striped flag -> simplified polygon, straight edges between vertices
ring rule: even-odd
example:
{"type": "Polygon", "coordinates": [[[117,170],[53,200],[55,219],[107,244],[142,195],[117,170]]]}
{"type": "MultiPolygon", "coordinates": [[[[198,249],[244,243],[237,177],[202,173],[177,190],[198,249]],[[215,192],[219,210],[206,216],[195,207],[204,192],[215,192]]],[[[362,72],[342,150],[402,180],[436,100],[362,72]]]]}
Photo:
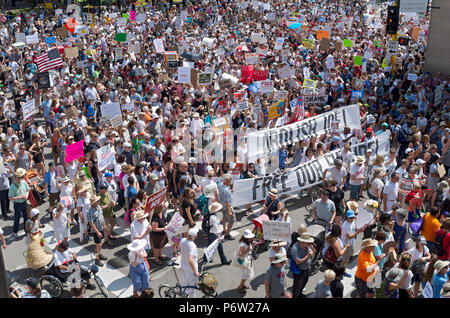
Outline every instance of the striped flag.
{"type": "Polygon", "coordinates": [[[53,49],[45,53],[35,59],[34,61],[37,65],[39,72],[43,72],[63,66],[63,61],[59,53],[58,47],[53,49]]]}

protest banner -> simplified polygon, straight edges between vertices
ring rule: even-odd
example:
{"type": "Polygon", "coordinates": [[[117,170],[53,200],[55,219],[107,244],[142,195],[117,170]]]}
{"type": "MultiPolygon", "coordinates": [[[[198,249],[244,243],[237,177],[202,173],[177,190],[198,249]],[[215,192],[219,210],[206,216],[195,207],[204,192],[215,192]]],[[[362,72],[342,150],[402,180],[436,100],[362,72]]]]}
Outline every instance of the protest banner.
{"type": "Polygon", "coordinates": [[[269,121],[273,119],[275,119],[283,115],[285,111],[286,101],[285,99],[278,101],[275,103],[269,106],[268,115],[268,119],[269,121]]]}
{"type": "Polygon", "coordinates": [[[98,168],[101,172],[102,171],[108,167],[112,162],[114,158],[114,154],[111,150],[111,148],[109,144],[108,145],[96,150],[96,153],[98,161],[98,168]]]}
{"type": "Polygon", "coordinates": [[[66,153],[66,157],[65,162],[67,163],[77,159],[84,156],[84,140],[79,141],[72,144],[68,144],[65,151],[66,153]]]}
{"type": "Polygon", "coordinates": [[[403,13],[423,13],[427,12],[428,2],[430,1],[426,0],[404,0],[400,1],[400,7],[399,11],[403,13]]]}
{"type": "Polygon", "coordinates": [[[262,221],[263,225],[263,232],[264,240],[275,240],[286,241],[290,242],[291,238],[291,223],[289,222],[265,220],[262,221]]]}
{"type": "Polygon", "coordinates": [[[147,197],[145,208],[145,212],[149,212],[153,209],[158,205],[162,204],[165,200],[166,199],[167,187],[166,187],[161,190],[147,197]]]}
{"type": "Polygon", "coordinates": [[[331,121],[340,121],[340,129],[346,126],[352,129],[360,128],[361,122],[359,112],[359,106],[354,104],[327,112],[304,120],[301,122],[294,123],[286,126],[250,133],[248,134],[249,154],[249,162],[255,162],[259,158],[274,151],[279,149],[281,145],[286,146],[294,143],[298,141],[302,138],[308,138],[313,135],[317,136],[322,134],[331,132],[331,121]]]}
{"type": "Polygon", "coordinates": [[[217,248],[219,244],[219,240],[218,238],[214,241],[208,246],[204,249],[204,254],[208,262],[212,259],[216,252],[217,248]]]}
{"type": "Polygon", "coordinates": [[[177,235],[178,231],[183,225],[184,221],[185,221],[183,217],[178,212],[174,214],[174,215],[168,224],[166,229],[165,232],[170,240],[173,236],[177,235]]]}
{"type": "Polygon", "coordinates": [[[122,116],[122,114],[119,102],[116,102],[112,103],[104,103],[100,105],[100,109],[102,117],[106,117],[110,119],[111,119],[117,116],[122,116]]]}
{"type": "Polygon", "coordinates": [[[268,70],[253,70],[252,77],[253,80],[256,81],[262,81],[267,79],[268,77],[268,70]]]}
{"type": "Polygon", "coordinates": [[[33,115],[34,115],[36,110],[35,105],[35,99],[32,99],[23,104],[22,109],[23,118],[25,119],[29,118],[33,115]]]}
{"type": "MultiPolygon", "coordinates": [[[[330,168],[334,166],[334,159],[341,153],[341,149],[337,149],[311,161],[299,165],[287,171],[280,174],[275,174],[257,178],[236,180],[233,184],[232,205],[234,207],[243,206],[250,203],[265,200],[271,188],[276,188],[280,194],[295,192],[312,187],[323,182],[322,178],[324,169],[330,168]]],[[[373,152],[383,156],[387,156],[390,148],[389,134],[385,132],[368,141],[351,146],[351,151],[355,156],[364,155],[368,148],[373,149],[373,152]]],[[[249,147],[252,143],[251,138],[249,140],[249,147]]],[[[303,123],[309,119],[307,119],[299,123],[303,123]]],[[[251,149],[248,154],[252,154],[251,149]]],[[[248,162],[252,162],[251,158],[248,162]]],[[[340,123],[342,125],[342,118],[340,123]]]]}

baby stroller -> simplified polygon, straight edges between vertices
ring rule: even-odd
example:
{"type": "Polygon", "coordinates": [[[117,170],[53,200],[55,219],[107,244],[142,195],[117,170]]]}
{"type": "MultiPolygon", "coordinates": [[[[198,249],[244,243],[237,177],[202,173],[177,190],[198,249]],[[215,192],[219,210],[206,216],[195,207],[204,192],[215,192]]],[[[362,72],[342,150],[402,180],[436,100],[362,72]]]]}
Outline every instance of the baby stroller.
{"type": "Polygon", "coordinates": [[[319,268],[319,261],[322,257],[322,251],[325,245],[325,238],[329,225],[327,224],[320,224],[320,221],[316,221],[316,223],[312,225],[307,228],[307,232],[315,239],[313,244],[316,251],[315,255],[311,261],[311,275],[316,274],[319,268]]]}
{"type": "Polygon", "coordinates": [[[257,259],[258,258],[258,254],[267,251],[270,241],[264,240],[263,233],[263,220],[269,220],[269,217],[265,214],[263,214],[258,217],[254,219],[252,221],[254,225],[253,233],[255,236],[255,245],[252,254],[252,258],[257,259]]]}
{"type": "Polygon", "coordinates": [[[25,178],[25,180],[29,186],[38,206],[42,205],[44,203],[45,199],[45,192],[42,179],[40,179],[38,173],[34,170],[33,169],[29,169],[26,173],[25,178]]]}

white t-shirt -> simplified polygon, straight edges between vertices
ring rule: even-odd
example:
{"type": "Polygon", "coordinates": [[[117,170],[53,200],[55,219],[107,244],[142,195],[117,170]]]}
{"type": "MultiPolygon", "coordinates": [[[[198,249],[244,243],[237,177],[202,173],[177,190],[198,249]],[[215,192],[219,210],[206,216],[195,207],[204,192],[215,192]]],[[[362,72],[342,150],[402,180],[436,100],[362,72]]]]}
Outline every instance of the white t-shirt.
{"type": "MultiPolygon", "coordinates": [[[[128,255],[128,257],[130,264],[134,262],[136,257],[136,252],[142,253],[140,252],[144,251],[142,250],[138,251],[130,251],[128,255]]],[[[137,265],[143,263],[144,261],[145,260],[141,257],[139,257],[137,261],[137,265]]]]}
{"type": "Polygon", "coordinates": [[[384,185],[383,181],[379,178],[375,178],[371,183],[370,185],[369,192],[372,196],[377,196],[376,192],[378,191],[376,190],[382,190],[384,185]]]}
{"type": "Polygon", "coordinates": [[[59,231],[62,230],[67,227],[67,209],[65,208],[63,208],[63,210],[59,217],[57,218],[55,217],[57,213],[58,213],[56,208],[54,209],[53,210],[53,225],[54,229],[59,231]]]}
{"type": "Polygon", "coordinates": [[[429,253],[429,250],[427,246],[424,246],[424,248],[423,253],[419,252],[419,250],[415,247],[411,248],[408,252],[411,256],[411,263],[413,263],[417,260],[423,257],[429,253]]]}
{"type": "Polygon", "coordinates": [[[340,187],[344,181],[347,174],[346,169],[342,166],[340,170],[339,170],[334,166],[328,169],[327,170],[327,175],[326,177],[336,181],[337,182],[338,182],[337,186],[340,187]]]}
{"type": "Polygon", "coordinates": [[[397,197],[398,193],[399,186],[398,183],[394,183],[390,181],[388,181],[385,186],[382,193],[387,195],[387,200],[390,201],[395,201],[397,197]]]}
{"type": "Polygon", "coordinates": [[[90,198],[91,196],[89,192],[87,192],[87,198],[79,197],[77,203],[77,207],[80,207],[82,212],[84,216],[87,216],[87,213],[90,207],[90,198]]]}
{"type": "Polygon", "coordinates": [[[217,190],[217,183],[215,182],[211,179],[211,180],[207,178],[205,179],[203,179],[200,184],[202,194],[203,193],[204,193],[206,186],[211,185],[209,184],[213,184],[215,186],[216,192],[217,190]]]}
{"type": "Polygon", "coordinates": [[[3,231],[1,227],[0,228],[0,235],[3,235],[3,231]]]}
{"type": "MultiPolygon", "coordinates": [[[[149,223],[147,219],[144,219],[144,220],[142,223],[136,220],[133,221],[130,226],[130,231],[131,241],[133,241],[134,240],[136,236],[140,236],[146,232],[149,225],[149,223]]],[[[142,238],[143,240],[144,238],[147,242],[148,245],[149,243],[149,235],[147,235],[142,238]]]]}
{"type": "Polygon", "coordinates": [[[341,239],[343,242],[344,246],[348,244],[349,241],[350,243],[350,245],[353,246],[355,241],[355,238],[349,239],[348,238],[346,235],[347,234],[354,234],[356,231],[356,226],[355,221],[351,222],[351,223],[346,220],[344,222],[342,226],[341,235],[341,239]]]}
{"type": "MultiPolygon", "coordinates": [[[[354,175],[357,177],[362,177],[364,172],[364,165],[360,166],[359,166],[355,163],[351,165],[350,170],[350,175],[354,175]]],[[[364,181],[365,180],[352,180],[350,177],[349,184],[352,185],[362,185],[364,181]]]]}
{"type": "Polygon", "coordinates": [[[180,266],[182,270],[192,274],[193,275],[194,273],[189,263],[189,258],[191,254],[193,256],[194,264],[197,271],[198,269],[198,251],[197,247],[193,241],[186,239],[188,238],[183,238],[181,241],[181,257],[180,266]]]}
{"type": "MultiPolygon", "coordinates": [[[[69,248],[65,251],[61,253],[57,249],[54,255],[54,265],[57,266],[64,265],[69,262],[73,259],[73,251],[69,248]]],[[[62,273],[66,273],[70,271],[69,270],[61,270],[62,273]]]]}
{"type": "MultiPolygon", "coordinates": [[[[408,290],[412,289],[412,282],[413,274],[411,270],[407,270],[406,274],[407,276],[404,282],[400,287],[402,289],[408,290]]],[[[399,263],[396,263],[394,266],[394,267],[399,268],[399,263]]]]}

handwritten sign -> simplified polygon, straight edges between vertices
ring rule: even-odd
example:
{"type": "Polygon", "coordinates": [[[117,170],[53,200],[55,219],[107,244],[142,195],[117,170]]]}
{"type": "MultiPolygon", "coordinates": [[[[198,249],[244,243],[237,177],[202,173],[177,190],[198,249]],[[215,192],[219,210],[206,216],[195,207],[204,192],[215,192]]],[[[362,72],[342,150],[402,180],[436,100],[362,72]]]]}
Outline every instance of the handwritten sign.
{"type": "Polygon", "coordinates": [[[165,200],[166,199],[167,187],[164,188],[156,193],[153,194],[147,198],[145,209],[145,212],[149,212],[155,208],[158,205],[162,204],[165,200]]]}
{"type": "Polygon", "coordinates": [[[65,162],[67,163],[77,159],[84,156],[84,140],[81,140],[77,142],[66,146],[66,157],[65,162]]]}
{"type": "Polygon", "coordinates": [[[204,254],[207,259],[207,261],[210,261],[213,257],[216,252],[217,248],[219,244],[219,239],[216,239],[215,241],[211,243],[208,247],[204,249],[204,254]]]}
{"type": "Polygon", "coordinates": [[[31,99],[33,100],[28,101],[22,106],[22,110],[23,118],[28,118],[35,114],[35,99],[31,99]]]}
{"type": "Polygon", "coordinates": [[[108,167],[112,162],[114,157],[114,153],[111,150],[111,148],[109,144],[108,145],[96,150],[96,153],[98,161],[98,167],[100,171],[102,171],[108,167]]]}
{"type": "Polygon", "coordinates": [[[167,228],[165,231],[169,239],[176,235],[177,235],[178,230],[181,228],[185,220],[180,214],[180,213],[177,212],[172,218],[167,226],[167,228]]]}
{"type": "Polygon", "coordinates": [[[291,237],[291,223],[289,222],[263,220],[263,231],[264,239],[267,240],[273,240],[290,241],[291,237]]]}

